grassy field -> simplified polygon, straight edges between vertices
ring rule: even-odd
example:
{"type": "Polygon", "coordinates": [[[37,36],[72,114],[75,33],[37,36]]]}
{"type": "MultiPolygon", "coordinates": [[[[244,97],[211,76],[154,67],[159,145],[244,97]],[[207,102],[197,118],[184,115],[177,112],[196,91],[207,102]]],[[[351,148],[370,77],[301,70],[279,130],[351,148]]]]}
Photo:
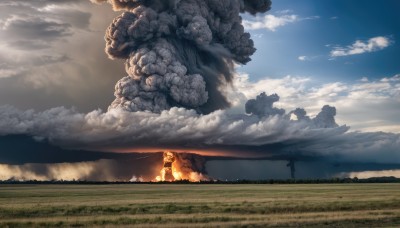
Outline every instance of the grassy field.
{"type": "Polygon", "coordinates": [[[118,225],[124,226],[157,227],[216,227],[285,227],[289,226],[326,227],[393,227],[400,226],[400,184],[324,184],[312,185],[307,185],[0,185],[0,227],[25,227],[29,226],[40,227],[69,226],[79,227],[94,226],[110,227],[118,225]]]}

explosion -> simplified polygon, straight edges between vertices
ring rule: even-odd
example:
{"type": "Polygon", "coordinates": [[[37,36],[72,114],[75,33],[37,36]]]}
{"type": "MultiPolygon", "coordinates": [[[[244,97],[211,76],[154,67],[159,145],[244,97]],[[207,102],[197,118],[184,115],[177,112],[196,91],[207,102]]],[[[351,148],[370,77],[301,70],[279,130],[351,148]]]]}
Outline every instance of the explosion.
{"type": "Polygon", "coordinates": [[[179,175],[177,174],[175,170],[173,172],[172,167],[173,162],[174,164],[175,158],[175,157],[173,153],[169,151],[167,151],[163,153],[163,167],[160,173],[161,175],[156,177],[156,180],[159,181],[173,181],[177,178],[174,177],[179,175]]]}
{"type": "Polygon", "coordinates": [[[201,174],[204,169],[204,165],[205,161],[203,159],[199,159],[201,156],[190,154],[179,154],[174,152],[168,151],[163,152],[163,167],[160,172],[160,175],[155,178],[156,181],[171,181],[188,180],[193,182],[197,182],[203,180],[207,180],[209,179],[205,174],[201,174]]]}
{"type": "MultiPolygon", "coordinates": [[[[250,61],[252,56],[256,50],[249,33],[244,31],[241,14],[246,12],[253,15],[266,12],[271,8],[271,0],[138,0],[90,0],[97,3],[107,2],[111,4],[114,10],[124,10],[120,16],[116,17],[108,28],[105,35],[106,46],[105,50],[110,59],[125,59],[125,67],[127,75],[117,82],[115,89],[115,99],[109,107],[109,111],[116,109],[131,112],[144,112],[160,113],[173,107],[181,107],[194,110],[198,113],[207,114],[217,110],[228,108],[230,104],[223,89],[233,81],[234,64],[245,64],[250,61]]],[[[192,165],[188,165],[174,152],[164,152],[164,165],[157,180],[161,181],[186,180],[197,181],[205,178],[201,173],[193,172],[192,165]]]]}

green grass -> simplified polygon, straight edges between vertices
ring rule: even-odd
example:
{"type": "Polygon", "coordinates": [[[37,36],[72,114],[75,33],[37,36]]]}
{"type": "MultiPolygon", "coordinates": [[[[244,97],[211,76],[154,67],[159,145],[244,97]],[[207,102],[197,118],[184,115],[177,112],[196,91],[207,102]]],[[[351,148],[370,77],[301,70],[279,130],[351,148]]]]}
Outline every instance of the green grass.
{"type": "Polygon", "coordinates": [[[314,227],[375,227],[400,226],[400,184],[339,184],[275,185],[173,185],[166,185],[0,185],[0,227],[74,227],[132,225],[154,227],[185,227],[189,226],[208,227],[285,227],[290,226],[297,227],[301,226],[314,227]]]}

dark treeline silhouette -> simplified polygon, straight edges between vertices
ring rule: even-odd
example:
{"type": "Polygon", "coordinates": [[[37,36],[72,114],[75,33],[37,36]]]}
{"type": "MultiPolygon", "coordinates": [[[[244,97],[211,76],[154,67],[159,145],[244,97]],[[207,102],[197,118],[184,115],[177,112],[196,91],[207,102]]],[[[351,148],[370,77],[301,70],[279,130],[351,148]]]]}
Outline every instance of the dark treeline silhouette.
{"type": "Polygon", "coordinates": [[[281,179],[259,180],[241,180],[229,181],[215,180],[207,181],[191,182],[187,180],[174,181],[170,182],[169,181],[155,182],[141,182],[119,181],[112,182],[106,181],[96,181],[74,180],[70,181],[60,180],[43,181],[33,180],[26,181],[12,180],[14,179],[0,181],[0,184],[73,184],[94,185],[117,184],[325,184],[348,183],[400,183],[400,178],[392,177],[374,177],[365,179],[351,178],[343,178],[321,179],[281,179]]]}

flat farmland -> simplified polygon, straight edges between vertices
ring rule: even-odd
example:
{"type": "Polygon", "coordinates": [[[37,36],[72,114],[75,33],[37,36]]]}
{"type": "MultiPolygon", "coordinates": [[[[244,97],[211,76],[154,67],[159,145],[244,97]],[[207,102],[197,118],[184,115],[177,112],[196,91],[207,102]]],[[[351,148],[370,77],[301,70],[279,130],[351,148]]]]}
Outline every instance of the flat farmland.
{"type": "Polygon", "coordinates": [[[289,227],[297,227],[301,226],[314,227],[400,227],[400,184],[293,184],[289,185],[267,184],[263,185],[239,184],[226,185],[222,184],[209,185],[191,184],[131,184],[113,185],[0,185],[0,227],[84,227],[91,226],[98,227],[131,226],[146,227],[289,227]]]}

